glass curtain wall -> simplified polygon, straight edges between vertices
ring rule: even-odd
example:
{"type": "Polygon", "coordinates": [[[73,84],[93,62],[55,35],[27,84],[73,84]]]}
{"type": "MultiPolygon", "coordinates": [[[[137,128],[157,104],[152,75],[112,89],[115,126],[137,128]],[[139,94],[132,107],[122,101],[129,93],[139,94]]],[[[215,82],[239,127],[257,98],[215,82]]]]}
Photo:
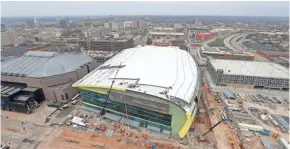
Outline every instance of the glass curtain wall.
{"type": "MultiPolygon", "coordinates": [[[[126,104],[127,109],[127,113],[130,119],[135,120],[140,122],[142,127],[149,125],[163,129],[170,131],[171,131],[171,124],[172,116],[168,114],[161,113],[138,107],[126,104]]],[[[81,96],[83,101],[100,107],[101,108],[104,106],[106,101],[107,95],[101,94],[94,92],[85,90],[81,90],[80,93],[81,96]]],[[[125,117],[126,110],[125,109],[125,103],[115,102],[108,100],[107,102],[106,109],[111,109],[105,111],[107,112],[115,114],[121,116],[121,117],[125,117]],[[114,112],[110,111],[110,110],[117,111],[115,112],[114,112]]]]}

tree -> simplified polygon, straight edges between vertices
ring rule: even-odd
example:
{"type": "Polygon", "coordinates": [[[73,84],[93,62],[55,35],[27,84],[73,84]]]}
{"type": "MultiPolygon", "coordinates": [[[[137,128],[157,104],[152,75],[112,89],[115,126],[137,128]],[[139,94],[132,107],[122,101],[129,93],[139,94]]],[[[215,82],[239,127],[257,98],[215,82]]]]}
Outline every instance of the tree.
{"type": "Polygon", "coordinates": [[[147,39],[146,45],[152,45],[152,39],[148,38],[147,39]]]}

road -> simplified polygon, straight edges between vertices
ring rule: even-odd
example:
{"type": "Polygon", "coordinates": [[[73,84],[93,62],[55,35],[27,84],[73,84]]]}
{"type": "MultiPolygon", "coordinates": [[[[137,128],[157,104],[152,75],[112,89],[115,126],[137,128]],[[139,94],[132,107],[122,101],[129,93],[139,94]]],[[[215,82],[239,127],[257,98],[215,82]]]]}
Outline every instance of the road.
{"type": "Polygon", "coordinates": [[[240,50],[237,49],[235,49],[237,48],[232,45],[232,40],[236,39],[235,40],[237,39],[235,38],[239,35],[235,34],[233,35],[232,35],[228,37],[224,40],[224,43],[226,46],[227,47],[233,51],[239,52],[238,51],[240,50]]]}
{"type": "Polygon", "coordinates": [[[239,52],[243,52],[247,50],[247,48],[242,44],[245,39],[250,33],[236,33],[238,34],[234,34],[228,37],[224,40],[224,44],[230,49],[233,51],[239,52]],[[238,41],[236,40],[241,39],[238,41]]]}

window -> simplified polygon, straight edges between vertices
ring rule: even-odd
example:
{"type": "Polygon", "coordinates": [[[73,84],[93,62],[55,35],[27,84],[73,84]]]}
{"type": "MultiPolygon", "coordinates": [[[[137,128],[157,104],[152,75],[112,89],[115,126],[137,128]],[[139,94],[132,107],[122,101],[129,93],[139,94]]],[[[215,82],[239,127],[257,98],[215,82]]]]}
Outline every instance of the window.
{"type": "Polygon", "coordinates": [[[67,101],[68,99],[69,98],[67,93],[65,95],[67,101]]]}
{"type": "Polygon", "coordinates": [[[65,96],[61,95],[62,100],[64,101],[64,97],[65,96]]]}

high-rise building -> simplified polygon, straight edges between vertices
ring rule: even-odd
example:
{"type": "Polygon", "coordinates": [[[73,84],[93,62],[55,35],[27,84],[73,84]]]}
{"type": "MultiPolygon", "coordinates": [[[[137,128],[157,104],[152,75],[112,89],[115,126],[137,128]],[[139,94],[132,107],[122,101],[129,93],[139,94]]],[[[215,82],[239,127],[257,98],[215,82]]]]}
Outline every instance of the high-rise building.
{"type": "Polygon", "coordinates": [[[183,27],[182,23],[174,23],[173,27],[175,28],[173,29],[182,29],[183,27]]]}
{"type": "Polygon", "coordinates": [[[58,20],[58,24],[60,28],[67,29],[65,28],[70,28],[70,25],[68,17],[58,20]]]}
{"type": "Polygon", "coordinates": [[[30,28],[34,28],[35,26],[34,20],[25,20],[24,22],[25,28],[29,29],[30,28]]]}
{"type": "Polygon", "coordinates": [[[195,20],[195,24],[194,27],[202,27],[202,22],[199,17],[198,15],[195,20]]]}
{"type": "Polygon", "coordinates": [[[104,25],[105,28],[110,29],[110,31],[119,31],[120,30],[120,26],[119,23],[115,22],[105,22],[104,25]]]}
{"type": "Polygon", "coordinates": [[[5,30],[6,29],[6,25],[1,23],[1,30],[5,30]]]}

